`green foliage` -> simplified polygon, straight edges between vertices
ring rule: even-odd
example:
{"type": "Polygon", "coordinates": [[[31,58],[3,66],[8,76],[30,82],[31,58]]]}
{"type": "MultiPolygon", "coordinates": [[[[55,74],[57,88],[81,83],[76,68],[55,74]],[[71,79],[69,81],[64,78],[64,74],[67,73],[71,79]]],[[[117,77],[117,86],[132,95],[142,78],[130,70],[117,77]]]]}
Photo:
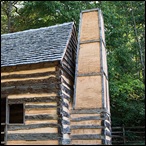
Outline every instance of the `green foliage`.
{"type": "MultiPolygon", "coordinates": [[[[12,6],[11,15],[11,26],[13,29],[13,31],[19,31],[28,29],[54,25],[66,22],[74,21],[78,31],[79,19],[81,10],[96,8],[101,8],[104,17],[106,44],[108,64],[110,97],[112,121],[112,125],[122,125],[122,124],[131,126],[134,125],[144,125],[145,107],[144,103],[145,99],[145,67],[142,65],[145,64],[145,12],[144,14],[145,2],[143,1],[78,1],[23,1],[23,7],[17,7],[15,2],[12,6]]],[[[9,5],[8,5],[10,1],[1,1],[2,6],[1,10],[2,14],[1,33],[7,33],[8,20],[9,16],[5,10],[9,5]]],[[[17,4],[20,5],[20,1],[17,1],[17,4]]]]}

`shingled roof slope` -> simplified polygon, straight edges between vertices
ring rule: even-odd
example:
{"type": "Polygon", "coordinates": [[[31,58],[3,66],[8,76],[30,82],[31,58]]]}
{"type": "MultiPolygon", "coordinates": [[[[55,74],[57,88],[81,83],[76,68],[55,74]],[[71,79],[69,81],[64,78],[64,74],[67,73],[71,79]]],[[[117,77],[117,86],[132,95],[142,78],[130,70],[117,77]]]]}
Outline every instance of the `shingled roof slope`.
{"type": "Polygon", "coordinates": [[[70,23],[65,23],[58,25],[36,29],[32,29],[24,31],[13,33],[5,34],[1,35],[1,67],[6,66],[11,66],[23,64],[29,64],[43,62],[50,61],[54,61],[61,60],[68,42],[71,36],[72,29],[74,24],[73,22],[68,22],[70,23]]]}

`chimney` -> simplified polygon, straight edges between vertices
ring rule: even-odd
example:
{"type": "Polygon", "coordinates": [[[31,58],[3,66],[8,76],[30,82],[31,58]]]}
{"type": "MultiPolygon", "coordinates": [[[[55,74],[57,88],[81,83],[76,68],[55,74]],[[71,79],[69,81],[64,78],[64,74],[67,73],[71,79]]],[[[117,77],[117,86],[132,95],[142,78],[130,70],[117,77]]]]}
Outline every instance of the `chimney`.
{"type": "Polygon", "coordinates": [[[95,144],[111,144],[111,129],[110,108],[108,82],[107,60],[106,57],[106,47],[104,29],[103,15],[100,9],[94,9],[90,10],[82,11],[80,17],[79,37],[78,38],[79,43],[78,46],[78,54],[76,62],[76,69],[75,88],[73,108],[71,115],[71,134],[72,144],[81,144],[85,145],[90,144],[90,145],[95,144]]]}

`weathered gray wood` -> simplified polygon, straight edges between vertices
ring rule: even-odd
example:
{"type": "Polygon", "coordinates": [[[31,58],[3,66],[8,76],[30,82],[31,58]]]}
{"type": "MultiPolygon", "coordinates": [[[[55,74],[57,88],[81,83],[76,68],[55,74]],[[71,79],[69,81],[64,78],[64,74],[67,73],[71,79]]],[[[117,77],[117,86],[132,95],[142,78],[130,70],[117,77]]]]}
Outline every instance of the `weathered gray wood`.
{"type": "Polygon", "coordinates": [[[62,123],[62,124],[66,125],[70,125],[70,121],[64,120],[63,118],[62,123]]]}
{"type": "Polygon", "coordinates": [[[56,75],[56,71],[48,71],[50,72],[46,71],[48,72],[37,73],[29,74],[13,74],[11,75],[1,76],[1,79],[5,79],[18,78],[26,78],[27,76],[27,78],[31,77],[35,78],[36,76],[36,78],[42,76],[56,75]]]}
{"type": "Polygon", "coordinates": [[[67,73],[70,79],[71,77],[72,79],[73,80],[74,80],[74,76],[70,70],[68,69],[69,68],[64,65],[63,66],[62,64],[61,69],[67,73]]]}
{"type": "Polygon", "coordinates": [[[104,139],[104,136],[103,136],[99,134],[85,134],[81,135],[72,135],[71,138],[73,140],[85,140],[98,139],[104,139]]]}
{"type": "Polygon", "coordinates": [[[71,121],[75,121],[76,122],[80,121],[93,120],[105,120],[105,119],[98,116],[99,117],[95,116],[86,116],[88,117],[83,117],[75,118],[71,119],[71,121]]]}
{"type": "Polygon", "coordinates": [[[101,129],[106,128],[104,126],[96,125],[74,125],[70,127],[72,128],[70,129],[101,129]]]}
{"type": "Polygon", "coordinates": [[[21,133],[17,134],[18,133],[14,134],[8,134],[7,139],[8,140],[57,140],[59,137],[59,135],[55,133],[21,133]]]}
{"type": "Polygon", "coordinates": [[[23,130],[34,129],[38,128],[51,127],[59,127],[59,124],[49,123],[42,123],[44,124],[38,123],[40,124],[36,124],[22,125],[8,125],[8,131],[12,131],[23,130]]]}
{"type": "Polygon", "coordinates": [[[111,130],[111,125],[110,121],[105,120],[104,122],[104,119],[101,123],[102,125],[106,127],[110,130],[111,130]]]}
{"type": "Polygon", "coordinates": [[[111,137],[112,135],[111,136],[111,131],[106,129],[105,131],[105,135],[111,137]]]}
{"type": "Polygon", "coordinates": [[[68,86],[68,89],[69,87],[72,91],[73,89],[73,85],[68,84],[63,78],[62,76],[61,78],[61,82],[68,86]]]}
{"type": "Polygon", "coordinates": [[[74,71],[70,66],[70,65],[65,62],[62,62],[62,67],[64,67],[74,78],[75,72],[74,71]]]}
{"type": "Polygon", "coordinates": [[[69,108],[69,104],[67,104],[67,103],[63,101],[62,104],[62,106],[66,106],[64,107],[69,108]]]}
{"type": "Polygon", "coordinates": [[[69,145],[71,143],[71,139],[62,139],[61,141],[62,145],[69,145]]]}
{"type": "Polygon", "coordinates": [[[65,92],[71,96],[73,95],[73,90],[69,89],[63,85],[61,85],[61,90],[65,91],[65,92]]]}
{"type": "Polygon", "coordinates": [[[37,115],[25,115],[25,119],[28,120],[45,120],[54,119],[58,119],[57,115],[55,115],[43,114],[44,115],[41,114],[37,115]]]}
{"type": "Polygon", "coordinates": [[[76,63],[72,62],[73,61],[68,58],[64,57],[62,61],[63,62],[67,65],[69,65],[70,69],[74,71],[75,71],[75,64],[76,63]]]}
{"type": "Polygon", "coordinates": [[[23,97],[25,98],[21,98],[17,99],[19,98],[13,99],[9,99],[8,102],[9,104],[13,103],[17,103],[30,102],[50,102],[54,101],[54,102],[59,100],[59,97],[57,96],[51,96],[53,97],[49,96],[51,97],[44,97],[38,98],[40,97],[28,98],[23,97]]]}
{"type": "MultiPolygon", "coordinates": [[[[61,90],[60,89],[59,93],[58,93],[61,99],[66,99],[70,102],[70,100],[72,97],[72,96],[64,94],[64,92],[63,94],[61,90]]],[[[62,101],[63,101],[64,100],[62,100],[62,101]]]]}
{"type": "Polygon", "coordinates": [[[25,108],[28,109],[40,109],[53,108],[54,109],[59,108],[59,106],[51,105],[25,105],[25,108]]]}
{"type": "Polygon", "coordinates": [[[71,111],[72,114],[93,114],[105,112],[108,110],[104,109],[100,108],[102,109],[76,109],[71,111]]]}
{"type": "Polygon", "coordinates": [[[63,134],[71,133],[71,131],[70,127],[67,127],[62,129],[63,134]]]}
{"type": "Polygon", "coordinates": [[[10,90],[5,89],[5,87],[2,87],[1,90],[2,94],[5,94],[5,97],[10,94],[15,94],[30,93],[48,93],[57,92],[60,85],[59,84],[57,88],[56,89],[56,85],[55,85],[50,88],[46,85],[44,86],[45,85],[40,86],[42,85],[38,86],[35,82],[33,86],[17,86],[14,88],[8,89],[10,90]]]}
{"type": "Polygon", "coordinates": [[[36,77],[36,80],[32,79],[28,80],[20,81],[19,80],[14,82],[15,81],[2,82],[1,85],[5,87],[6,86],[10,86],[23,85],[23,86],[27,85],[32,86],[36,86],[33,84],[37,83],[38,85],[38,86],[42,84],[46,85],[47,84],[51,87],[50,85],[52,85],[52,86],[56,84],[57,83],[59,83],[57,78],[55,77],[50,77],[48,78],[39,80],[38,81],[36,77]]]}

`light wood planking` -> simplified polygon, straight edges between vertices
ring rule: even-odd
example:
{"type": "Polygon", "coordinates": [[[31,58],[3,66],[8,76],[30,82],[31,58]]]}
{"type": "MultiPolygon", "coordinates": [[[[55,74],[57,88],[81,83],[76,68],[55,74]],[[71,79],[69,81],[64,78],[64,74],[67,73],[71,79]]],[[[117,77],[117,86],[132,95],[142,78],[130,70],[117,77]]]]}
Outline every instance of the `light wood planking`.
{"type": "Polygon", "coordinates": [[[83,121],[73,122],[72,120],[71,125],[101,125],[101,120],[85,120],[87,121],[83,121]]]}
{"type": "Polygon", "coordinates": [[[48,123],[49,124],[50,123],[57,124],[58,122],[58,120],[25,120],[25,124],[27,125],[31,124],[35,124],[48,123]]]}
{"type": "Polygon", "coordinates": [[[27,78],[27,77],[23,79],[19,78],[21,79],[14,79],[16,78],[12,79],[5,79],[1,80],[1,83],[12,82],[24,81],[35,80],[35,81],[38,80],[48,79],[52,77],[57,77],[54,75],[48,75],[50,76],[46,76],[34,78],[27,78]]]}
{"type": "Polygon", "coordinates": [[[57,109],[45,108],[47,109],[27,109],[25,110],[25,114],[28,115],[41,114],[47,114],[52,115],[56,114],[57,116],[57,109]]]}
{"type": "Polygon", "coordinates": [[[57,69],[54,67],[46,67],[48,68],[34,69],[32,71],[30,67],[30,70],[23,70],[19,71],[7,72],[1,72],[1,76],[15,75],[15,74],[19,75],[20,74],[24,74],[28,75],[26,74],[40,73],[45,72],[54,71],[57,69]]]}
{"type": "Polygon", "coordinates": [[[101,144],[101,140],[72,140],[72,144],[71,142],[72,146],[74,144],[78,145],[76,144],[84,145],[88,145],[97,144],[101,144]]]}
{"type": "Polygon", "coordinates": [[[72,82],[69,80],[71,79],[69,79],[63,75],[60,76],[70,85],[72,85],[72,82]]]}
{"type": "Polygon", "coordinates": [[[58,143],[59,145],[58,140],[46,140],[38,141],[40,140],[34,141],[24,141],[21,140],[17,141],[7,141],[7,145],[58,145],[58,143]]]}
{"type": "Polygon", "coordinates": [[[71,114],[71,118],[77,118],[81,117],[94,116],[100,116],[100,114],[71,114]]]}
{"type": "Polygon", "coordinates": [[[8,134],[13,133],[58,133],[58,128],[46,127],[44,128],[40,128],[32,129],[18,130],[12,131],[8,131],[7,130],[8,134]]]}
{"type": "Polygon", "coordinates": [[[74,135],[79,134],[101,134],[101,129],[72,129],[71,131],[72,135],[76,134],[74,135]]]}
{"type": "Polygon", "coordinates": [[[41,93],[35,94],[29,93],[27,94],[18,94],[8,95],[8,99],[14,99],[21,98],[19,99],[24,98],[37,98],[46,97],[57,96],[57,94],[55,93],[41,93]]]}
{"type": "MultiPolygon", "coordinates": [[[[40,103],[34,102],[30,102],[32,103],[27,103],[24,105],[41,105],[39,106],[43,105],[41,106],[45,105],[48,105],[57,106],[57,102],[38,102],[40,103]]],[[[55,93],[54,96],[56,95],[55,93]]]]}

